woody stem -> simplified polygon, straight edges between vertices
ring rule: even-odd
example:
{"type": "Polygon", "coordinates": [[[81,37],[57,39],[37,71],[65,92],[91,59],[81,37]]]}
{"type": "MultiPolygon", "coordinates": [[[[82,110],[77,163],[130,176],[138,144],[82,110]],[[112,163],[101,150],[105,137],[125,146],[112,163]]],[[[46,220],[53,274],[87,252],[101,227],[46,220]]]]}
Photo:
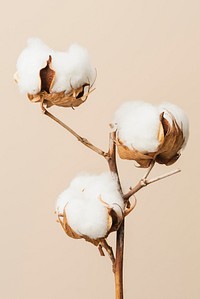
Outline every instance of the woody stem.
{"type": "Polygon", "coordinates": [[[152,179],[143,178],[127,193],[123,196],[125,202],[133,195],[141,189],[146,186],[153,183],[166,178],[175,174],[179,173],[181,170],[179,169],[177,169],[165,174],[152,179]]]}
{"type": "MultiPolygon", "coordinates": [[[[116,244],[115,270],[114,272],[115,276],[115,289],[116,299],[123,299],[123,266],[124,246],[124,234],[125,222],[124,219],[117,231],[116,244]]],[[[116,132],[114,132],[110,134],[110,148],[108,154],[109,158],[108,161],[109,167],[111,172],[116,174],[117,175],[119,191],[123,195],[120,181],[117,167],[116,158],[116,146],[115,142],[116,132]]]]}

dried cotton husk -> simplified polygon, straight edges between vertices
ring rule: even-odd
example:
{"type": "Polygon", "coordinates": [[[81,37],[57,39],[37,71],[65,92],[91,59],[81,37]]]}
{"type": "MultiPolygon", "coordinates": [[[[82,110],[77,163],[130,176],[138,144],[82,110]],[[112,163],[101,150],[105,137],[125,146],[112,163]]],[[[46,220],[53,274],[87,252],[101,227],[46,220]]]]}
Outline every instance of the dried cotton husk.
{"type": "Polygon", "coordinates": [[[121,159],[134,160],[138,163],[141,168],[145,168],[149,167],[152,162],[155,161],[160,164],[170,165],[176,162],[180,155],[180,151],[182,148],[185,141],[185,137],[183,134],[183,128],[180,127],[172,113],[168,112],[168,118],[170,117],[171,121],[169,122],[165,116],[164,111],[160,115],[160,120],[159,129],[157,133],[158,146],[155,151],[151,152],[147,151],[140,151],[134,148],[134,143],[132,147],[126,145],[119,137],[119,132],[117,129],[116,145],[117,143],[118,153],[121,159]]]}

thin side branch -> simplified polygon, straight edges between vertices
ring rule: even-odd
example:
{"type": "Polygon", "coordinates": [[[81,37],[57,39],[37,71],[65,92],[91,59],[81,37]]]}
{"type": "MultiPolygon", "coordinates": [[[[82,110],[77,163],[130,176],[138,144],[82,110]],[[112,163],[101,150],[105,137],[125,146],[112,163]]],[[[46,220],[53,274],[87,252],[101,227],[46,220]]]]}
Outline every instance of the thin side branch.
{"type": "Polygon", "coordinates": [[[152,179],[147,180],[146,183],[147,185],[158,181],[173,175],[178,173],[182,171],[179,169],[175,169],[177,170],[174,170],[170,172],[165,174],[152,179]]]}
{"type": "Polygon", "coordinates": [[[105,249],[109,256],[111,260],[113,267],[113,271],[115,274],[115,259],[113,251],[111,245],[110,247],[105,239],[104,239],[101,243],[100,245],[105,249]]]}
{"type": "Polygon", "coordinates": [[[105,256],[103,249],[101,244],[99,244],[98,247],[99,252],[101,256],[105,256]]]}
{"type": "Polygon", "coordinates": [[[126,201],[133,195],[137,192],[144,187],[145,187],[150,184],[158,181],[173,175],[180,172],[181,170],[179,169],[177,169],[168,173],[157,177],[152,179],[146,179],[142,178],[135,187],[131,189],[128,193],[123,196],[124,200],[126,201]]]}
{"type": "Polygon", "coordinates": [[[97,147],[95,146],[91,143],[85,138],[84,138],[79,135],[67,125],[61,121],[47,110],[45,109],[43,109],[44,114],[49,117],[60,125],[64,128],[81,142],[81,143],[95,152],[100,155],[107,159],[107,155],[109,155],[97,147]]]}
{"type": "Polygon", "coordinates": [[[144,176],[143,178],[144,180],[147,179],[147,178],[152,170],[155,164],[155,160],[154,162],[153,160],[148,170],[144,176]]]}

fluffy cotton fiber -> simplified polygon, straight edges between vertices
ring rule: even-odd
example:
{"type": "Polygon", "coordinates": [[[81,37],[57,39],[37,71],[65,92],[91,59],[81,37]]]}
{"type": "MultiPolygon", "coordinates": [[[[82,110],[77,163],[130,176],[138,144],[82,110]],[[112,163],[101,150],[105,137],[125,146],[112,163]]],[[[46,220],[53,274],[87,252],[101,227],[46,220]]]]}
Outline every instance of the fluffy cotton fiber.
{"type": "Polygon", "coordinates": [[[90,61],[89,55],[86,49],[83,48],[77,44],[72,44],[67,52],[58,52],[54,55],[52,65],[53,69],[55,70],[57,75],[55,81],[54,85],[51,92],[57,92],[64,91],[68,92],[72,87],[77,88],[86,83],[93,83],[95,79],[95,69],[91,66],[90,61]]]}
{"type": "Polygon", "coordinates": [[[96,239],[105,237],[108,231],[108,210],[106,206],[107,205],[115,210],[119,217],[122,217],[122,212],[124,208],[123,200],[119,192],[116,178],[109,173],[105,173],[98,175],[82,174],[75,178],[71,183],[68,189],[65,190],[58,198],[56,206],[56,210],[58,214],[62,214],[65,209],[67,220],[69,225],[77,234],[86,236],[92,239],[96,239]]]}
{"type": "Polygon", "coordinates": [[[36,38],[30,38],[27,42],[27,47],[23,50],[18,59],[16,67],[17,67],[17,79],[19,88],[22,93],[26,93],[35,94],[39,92],[40,90],[40,79],[39,74],[40,70],[46,66],[46,63],[49,57],[49,55],[53,55],[53,50],[51,49],[43,43],[40,39],[36,38]]]}
{"type": "Polygon", "coordinates": [[[158,138],[158,134],[160,123],[160,119],[159,112],[158,108],[148,103],[140,101],[131,101],[123,104],[116,112],[114,121],[117,125],[118,137],[127,147],[135,149],[142,152],[154,152],[157,148],[159,144],[158,138]]]}
{"type": "Polygon", "coordinates": [[[76,88],[81,86],[86,83],[92,84],[94,82],[96,73],[90,62],[89,55],[86,49],[76,44],[70,46],[69,50],[64,52],[55,51],[51,49],[47,46],[39,39],[35,38],[28,39],[28,46],[23,50],[18,59],[17,64],[17,79],[20,90],[24,93],[35,94],[40,91],[40,78],[39,74],[41,69],[45,67],[50,54],[52,57],[52,68],[56,74],[54,82],[52,89],[52,92],[60,92],[65,91],[66,93],[70,91],[71,87],[76,88]]]}

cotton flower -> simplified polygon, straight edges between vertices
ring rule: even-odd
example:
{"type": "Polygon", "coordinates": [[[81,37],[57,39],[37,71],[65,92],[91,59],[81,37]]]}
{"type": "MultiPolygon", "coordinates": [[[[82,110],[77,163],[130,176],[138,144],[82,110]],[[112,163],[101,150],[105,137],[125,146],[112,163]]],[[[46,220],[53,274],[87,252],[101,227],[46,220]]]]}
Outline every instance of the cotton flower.
{"type": "Polygon", "coordinates": [[[181,109],[175,105],[168,103],[164,103],[158,106],[153,105],[145,102],[137,101],[129,101],[131,102],[124,103],[118,110],[115,115],[114,123],[116,124],[117,132],[117,144],[119,156],[123,159],[135,160],[141,167],[149,167],[152,161],[155,161],[161,164],[171,165],[179,158],[181,149],[186,145],[189,133],[189,126],[187,117],[181,109]]]}
{"type": "Polygon", "coordinates": [[[44,44],[40,39],[34,38],[28,40],[27,46],[20,55],[17,61],[17,71],[14,77],[22,93],[27,93],[29,98],[33,102],[41,102],[42,107],[44,103],[48,107],[54,105],[66,107],[77,107],[85,101],[91,91],[91,87],[95,80],[96,72],[90,61],[89,55],[86,49],[76,44],[70,46],[69,50],[65,52],[54,51],[44,44]]]}
{"type": "Polygon", "coordinates": [[[59,197],[56,204],[56,210],[59,221],[65,231],[70,237],[77,238],[83,238],[97,245],[101,239],[105,238],[112,231],[116,230],[119,226],[123,218],[124,204],[122,197],[118,189],[117,179],[114,174],[106,173],[98,175],[83,174],[78,176],[72,181],[70,185],[59,197]]]}

